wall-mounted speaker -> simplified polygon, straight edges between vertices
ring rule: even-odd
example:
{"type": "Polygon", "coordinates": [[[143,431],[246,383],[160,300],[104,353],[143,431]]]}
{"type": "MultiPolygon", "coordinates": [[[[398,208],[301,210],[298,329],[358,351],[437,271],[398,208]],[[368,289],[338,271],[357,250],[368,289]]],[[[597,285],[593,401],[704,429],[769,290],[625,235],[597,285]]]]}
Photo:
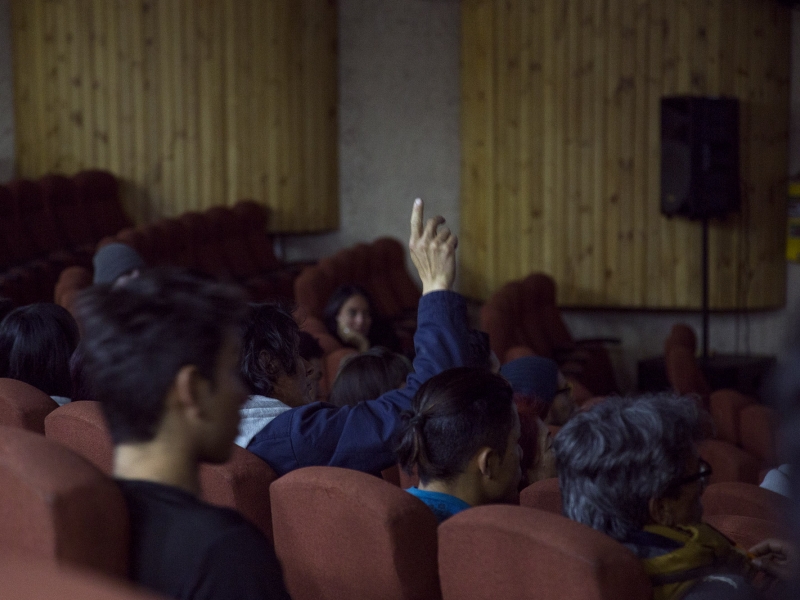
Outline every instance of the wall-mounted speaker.
{"type": "Polygon", "coordinates": [[[740,208],[739,156],[739,104],[736,98],[678,96],[661,98],[661,212],[668,216],[682,216],[694,219],[722,217],[740,208]]]}

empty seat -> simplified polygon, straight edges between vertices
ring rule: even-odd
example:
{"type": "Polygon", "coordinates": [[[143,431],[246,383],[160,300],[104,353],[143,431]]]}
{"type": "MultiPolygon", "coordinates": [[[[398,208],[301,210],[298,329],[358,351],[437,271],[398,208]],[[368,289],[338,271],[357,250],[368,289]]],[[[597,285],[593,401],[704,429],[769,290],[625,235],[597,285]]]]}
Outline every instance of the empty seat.
{"type": "Polygon", "coordinates": [[[127,576],[129,525],[126,504],[121,492],[115,483],[80,456],[41,435],[19,429],[0,427],[0,507],[0,547],[11,552],[32,554],[39,557],[95,570],[118,577],[127,576]]]}
{"type": "Polygon", "coordinates": [[[478,506],[457,514],[439,526],[439,562],[443,600],[494,600],[498,598],[514,598],[520,600],[649,600],[652,594],[651,585],[642,565],[633,553],[611,538],[588,527],[558,515],[530,508],[504,505],[478,506]]]}
{"type": "Polygon", "coordinates": [[[528,486],[520,492],[520,505],[526,507],[533,508],[561,515],[563,510],[562,500],[558,478],[549,478],[534,483],[528,486]]]}
{"type": "Polygon", "coordinates": [[[271,487],[274,537],[276,552],[283,566],[287,589],[294,600],[358,598],[364,600],[434,599],[440,597],[437,569],[437,525],[435,516],[421,501],[386,481],[357,471],[332,467],[309,467],[294,471],[276,480],[271,487]]]}
{"type": "Polygon", "coordinates": [[[46,417],[44,432],[46,437],[63,445],[89,461],[104,473],[111,474],[113,467],[113,444],[100,403],[95,401],[80,400],[71,402],[59,407],[46,417]]]}
{"type": "Polygon", "coordinates": [[[782,516],[787,515],[790,505],[789,499],[781,495],[753,484],[738,482],[711,483],[703,494],[702,499],[703,509],[705,518],[715,515],[735,515],[756,518],[779,523],[782,516]]]}
{"type": "Polygon", "coordinates": [[[57,408],[58,404],[44,392],[24,382],[7,378],[0,378],[0,425],[25,429],[42,434],[45,432],[45,417],[57,408]]]}
{"type": "Polygon", "coordinates": [[[234,445],[231,457],[225,464],[202,464],[200,470],[201,498],[209,503],[235,509],[260,529],[269,540],[273,538],[270,496],[270,485],[278,476],[266,462],[249,451],[234,445]]]}

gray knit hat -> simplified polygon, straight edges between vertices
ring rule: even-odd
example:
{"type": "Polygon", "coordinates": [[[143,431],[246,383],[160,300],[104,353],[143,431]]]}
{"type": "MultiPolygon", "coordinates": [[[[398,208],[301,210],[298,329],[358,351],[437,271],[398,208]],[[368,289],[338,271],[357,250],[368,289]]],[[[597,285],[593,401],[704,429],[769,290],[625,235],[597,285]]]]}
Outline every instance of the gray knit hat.
{"type": "Polygon", "coordinates": [[[93,258],[94,273],[93,284],[105,284],[112,283],[121,276],[134,270],[146,267],[144,260],[136,250],[125,244],[115,242],[102,247],[96,253],[93,258]]]}

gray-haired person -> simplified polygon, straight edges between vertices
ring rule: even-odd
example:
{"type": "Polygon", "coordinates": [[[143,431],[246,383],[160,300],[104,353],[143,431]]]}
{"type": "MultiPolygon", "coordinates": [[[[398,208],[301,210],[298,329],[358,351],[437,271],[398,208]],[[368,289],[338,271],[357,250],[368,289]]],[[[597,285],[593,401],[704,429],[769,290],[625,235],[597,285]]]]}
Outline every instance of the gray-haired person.
{"type": "Polygon", "coordinates": [[[699,456],[696,444],[702,437],[704,423],[694,401],[689,398],[664,394],[627,398],[612,398],[572,418],[555,437],[554,446],[565,515],[606,534],[624,544],[641,559],[653,585],[655,600],[704,600],[714,598],[758,598],[750,582],[756,570],[744,551],[735,547],[727,538],[702,521],[701,495],[711,474],[711,467],[699,456]]]}

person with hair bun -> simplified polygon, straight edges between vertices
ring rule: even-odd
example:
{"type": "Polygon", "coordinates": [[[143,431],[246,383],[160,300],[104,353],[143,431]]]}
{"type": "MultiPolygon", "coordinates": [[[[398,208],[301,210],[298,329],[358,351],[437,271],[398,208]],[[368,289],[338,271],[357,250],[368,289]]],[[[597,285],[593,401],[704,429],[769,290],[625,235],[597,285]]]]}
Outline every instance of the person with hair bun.
{"type": "Polygon", "coordinates": [[[473,506],[499,502],[515,502],[521,477],[520,423],[512,397],[512,388],[503,378],[484,369],[461,367],[442,372],[422,385],[413,399],[411,409],[403,413],[396,451],[400,465],[409,473],[416,467],[420,481],[418,487],[407,490],[430,507],[440,523],[456,513],[473,506]]]}

